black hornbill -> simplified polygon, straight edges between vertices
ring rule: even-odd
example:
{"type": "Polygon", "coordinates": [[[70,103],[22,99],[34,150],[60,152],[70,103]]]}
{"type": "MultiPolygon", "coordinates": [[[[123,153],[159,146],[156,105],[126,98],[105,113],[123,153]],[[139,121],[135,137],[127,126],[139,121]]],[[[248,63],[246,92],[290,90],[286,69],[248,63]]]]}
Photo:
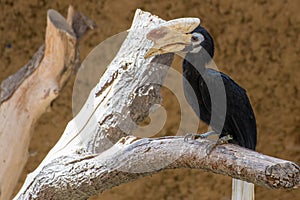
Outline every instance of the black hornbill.
{"type": "Polygon", "coordinates": [[[256,122],[254,114],[248,97],[245,89],[240,86],[227,75],[214,69],[205,67],[212,59],[214,55],[214,44],[213,39],[206,29],[199,25],[200,21],[196,23],[192,31],[184,32],[190,30],[192,26],[185,24],[182,31],[179,27],[183,25],[176,26],[176,19],[174,24],[173,22],[152,30],[148,33],[147,38],[154,41],[154,46],[147,52],[146,57],[169,52],[185,52],[185,57],[182,65],[183,71],[183,75],[187,81],[183,81],[185,95],[188,102],[201,120],[210,125],[215,133],[220,134],[219,138],[230,135],[231,137],[230,142],[250,149],[255,150],[257,137],[256,122]],[[223,104],[226,108],[225,113],[218,103],[222,97],[222,86],[224,89],[224,100],[223,104]],[[213,114],[216,116],[213,122],[211,118],[213,114]],[[213,94],[214,99],[210,98],[213,94]]]}
{"type": "MultiPolygon", "coordinates": [[[[245,90],[228,76],[228,75],[205,66],[211,62],[214,55],[214,44],[213,39],[206,29],[200,26],[200,20],[197,18],[184,18],[182,19],[172,20],[152,30],[147,35],[147,39],[154,41],[154,46],[146,53],[145,58],[151,56],[170,52],[185,53],[183,64],[182,63],[184,82],[184,91],[186,99],[200,119],[211,126],[213,131],[204,134],[200,137],[205,137],[213,133],[220,133],[219,140],[222,144],[223,138],[231,139],[228,142],[234,143],[249,149],[255,150],[257,137],[256,122],[254,114],[248,97],[245,90]]],[[[254,200],[254,185],[250,183],[236,179],[232,179],[232,199],[254,200]]],[[[209,152],[214,148],[210,148],[209,152]]]]}

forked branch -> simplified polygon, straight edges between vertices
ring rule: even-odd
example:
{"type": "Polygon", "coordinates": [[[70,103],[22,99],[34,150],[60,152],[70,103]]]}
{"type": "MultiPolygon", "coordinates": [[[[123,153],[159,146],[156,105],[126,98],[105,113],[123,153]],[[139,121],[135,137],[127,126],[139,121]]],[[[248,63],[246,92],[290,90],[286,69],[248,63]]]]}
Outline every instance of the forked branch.
{"type": "Polygon", "coordinates": [[[291,162],[271,157],[230,144],[217,146],[210,155],[206,154],[207,150],[213,142],[208,140],[194,140],[186,142],[181,136],[150,139],[146,138],[141,139],[131,136],[136,128],[136,124],[148,116],[150,107],[161,102],[160,87],[165,77],[172,60],[172,55],[168,54],[144,59],[145,52],[151,47],[151,42],[147,40],[145,36],[149,29],[165,21],[148,13],[138,10],[129,33],[118,53],[97,85],[91,92],[83,108],[74,119],[70,121],[62,137],[36,170],[28,176],[24,185],[15,199],[84,199],[110,188],[166,169],[185,168],[201,169],[227,175],[270,188],[285,189],[295,188],[299,186],[299,166],[291,162]]]}

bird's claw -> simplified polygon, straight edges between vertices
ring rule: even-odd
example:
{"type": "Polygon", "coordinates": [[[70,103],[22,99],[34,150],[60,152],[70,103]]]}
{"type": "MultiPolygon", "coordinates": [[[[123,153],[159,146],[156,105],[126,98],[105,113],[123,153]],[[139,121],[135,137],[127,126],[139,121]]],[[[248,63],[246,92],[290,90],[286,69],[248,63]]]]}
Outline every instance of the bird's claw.
{"type": "MultiPolygon", "coordinates": [[[[215,143],[211,144],[208,146],[206,152],[208,156],[216,146],[224,144],[227,144],[229,140],[233,139],[234,138],[230,135],[226,135],[218,139],[215,143]]],[[[217,133],[212,132],[208,132],[203,134],[198,134],[190,133],[185,135],[184,140],[186,142],[190,140],[195,140],[199,138],[203,139],[208,137],[210,135],[215,134],[217,133]]]]}
{"type": "Polygon", "coordinates": [[[227,144],[229,140],[232,140],[234,138],[230,135],[226,135],[218,139],[216,145],[227,144]]]}
{"type": "Polygon", "coordinates": [[[189,140],[195,140],[200,137],[201,139],[201,135],[192,133],[189,133],[185,135],[184,140],[186,142],[189,140]]]}
{"type": "Polygon", "coordinates": [[[233,139],[234,138],[230,135],[225,135],[227,136],[224,136],[220,138],[215,142],[217,143],[211,144],[208,146],[206,152],[208,156],[216,146],[224,144],[227,144],[229,140],[233,139]]]}

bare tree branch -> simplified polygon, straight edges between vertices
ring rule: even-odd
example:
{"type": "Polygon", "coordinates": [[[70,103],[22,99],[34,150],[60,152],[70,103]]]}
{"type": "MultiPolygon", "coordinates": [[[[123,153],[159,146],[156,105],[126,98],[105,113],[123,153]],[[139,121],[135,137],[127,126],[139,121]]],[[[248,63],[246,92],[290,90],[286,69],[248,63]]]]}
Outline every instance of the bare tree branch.
{"type": "MultiPolygon", "coordinates": [[[[132,134],[138,123],[148,116],[150,107],[155,104],[159,104],[161,99],[160,94],[160,87],[172,61],[173,55],[167,55],[159,56],[145,60],[144,55],[147,50],[151,45],[151,42],[146,39],[145,35],[150,28],[164,21],[148,13],[138,10],[136,13],[131,30],[114,60],[113,60],[98,84],[91,92],[84,106],[75,118],[69,122],[63,135],[36,170],[28,176],[22,188],[16,198],[25,192],[28,188],[37,179],[34,177],[43,172],[44,166],[54,161],[58,158],[80,153],[87,152],[94,154],[103,152],[112,146],[122,137],[132,134]]],[[[31,190],[28,194],[35,196],[35,192],[31,190]]]]}
{"type": "Polygon", "coordinates": [[[90,196],[111,188],[120,184],[136,180],[141,177],[150,175],[166,169],[185,168],[201,169],[212,172],[225,175],[244,180],[266,187],[276,189],[289,189],[298,187],[300,179],[299,166],[294,163],[268,156],[232,144],[218,145],[208,156],[205,151],[215,142],[205,139],[187,142],[180,136],[151,139],[146,138],[140,139],[130,136],[122,139],[111,148],[99,155],[95,154],[86,153],[63,156],[54,160],[45,166],[42,171],[34,180],[24,193],[18,199],[28,198],[39,199],[85,199],[90,196]],[[37,198],[33,198],[32,194],[36,195],[37,198]]]}
{"type": "Polygon", "coordinates": [[[78,114],[68,125],[61,138],[49,153],[37,169],[27,177],[26,181],[15,199],[85,199],[93,195],[120,184],[167,169],[182,168],[196,168],[227,175],[271,188],[293,188],[299,186],[299,166],[294,163],[267,156],[232,145],[225,145],[217,146],[208,157],[206,153],[208,146],[214,142],[207,140],[185,142],[182,137],[171,137],[152,139],[141,139],[131,136],[137,126],[136,124],[148,116],[150,107],[161,102],[160,87],[166,75],[168,68],[173,58],[170,54],[144,59],[145,52],[150,48],[151,42],[147,40],[145,36],[149,29],[165,21],[149,13],[137,10],[132,26],[128,35],[115,58],[110,65],[98,84],[91,92],[84,106],[78,114]]]}
{"type": "MultiPolygon", "coordinates": [[[[69,16],[68,16],[70,24],[58,13],[52,9],[48,13],[45,45],[42,45],[30,61],[16,73],[9,77],[1,83],[0,98],[0,152],[1,156],[0,173],[0,199],[9,199],[20,175],[27,160],[29,143],[31,136],[30,132],[32,128],[37,120],[55,98],[59,96],[60,91],[67,81],[72,73],[79,64],[78,39],[87,31],[87,27],[80,31],[78,30],[87,26],[86,22],[78,17],[83,15],[73,11],[73,7],[69,7],[69,16]],[[76,31],[70,25],[76,24],[77,31],[81,34],[76,36],[76,31]]],[[[89,27],[93,26],[89,23],[89,27]]]]}

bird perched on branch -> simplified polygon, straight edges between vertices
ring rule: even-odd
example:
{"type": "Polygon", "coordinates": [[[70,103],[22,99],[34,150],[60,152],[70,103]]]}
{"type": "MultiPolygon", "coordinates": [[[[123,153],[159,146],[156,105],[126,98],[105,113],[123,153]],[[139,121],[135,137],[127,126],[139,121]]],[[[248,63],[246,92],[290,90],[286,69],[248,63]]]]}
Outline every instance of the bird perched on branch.
{"type": "MultiPolygon", "coordinates": [[[[154,41],[154,46],[146,53],[145,58],[156,55],[170,52],[181,53],[185,54],[184,60],[182,65],[184,81],[183,79],[185,97],[199,118],[206,123],[209,124],[213,131],[200,135],[200,137],[206,137],[211,134],[220,134],[217,144],[226,141],[237,144],[243,147],[250,149],[255,150],[257,137],[256,123],[254,114],[248,97],[245,90],[234,81],[227,75],[215,69],[207,68],[207,64],[211,62],[214,55],[214,44],[213,39],[207,30],[201,26],[199,18],[182,18],[180,19],[172,20],[153,29],[147,34],[147,39],[154,41]]],[[[234,179],[233,184],[234,187],[242,187],[250,191],[246,196],[252,199],[251,194],[254,198],[254,185],[234,179]]],[[[241,196],[236,199],[245,199],[241,196]]],[[[193,139],[198,136],[192,135],[193,139]]],[[[242,190],[241,188],[236,190],[242,190]]]]}

